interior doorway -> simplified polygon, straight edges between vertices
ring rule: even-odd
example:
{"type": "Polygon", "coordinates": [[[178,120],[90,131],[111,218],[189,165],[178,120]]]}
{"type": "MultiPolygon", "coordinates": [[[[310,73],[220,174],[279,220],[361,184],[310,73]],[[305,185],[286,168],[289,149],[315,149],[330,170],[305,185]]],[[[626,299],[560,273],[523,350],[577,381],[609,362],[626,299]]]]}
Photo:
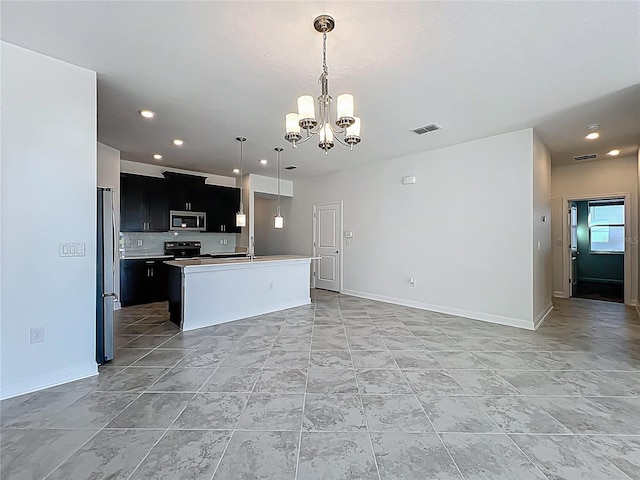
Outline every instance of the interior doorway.
{"type": "Polygon", "coordinates": [[[314,262],[313,282],[314,288],[318,288],[337,292],[341,292],[342,282],[342,214],[343,206],[341,201],[331,203],[313,204],[313,251],[314,257],[319,257],[318,261],[314,262]]]}
{"type": "Polygon", "coordinates": [[[629,225],[628,198],[623,195],[606,197],[571,199],[566,200],[567,216],[566,214],[567,240],[566,258],[568,258],[569,288],[568,296],[621,303],[625,303],[630,270],[628,263],[630,257],[626,240],[629,234],[629,225]]]}

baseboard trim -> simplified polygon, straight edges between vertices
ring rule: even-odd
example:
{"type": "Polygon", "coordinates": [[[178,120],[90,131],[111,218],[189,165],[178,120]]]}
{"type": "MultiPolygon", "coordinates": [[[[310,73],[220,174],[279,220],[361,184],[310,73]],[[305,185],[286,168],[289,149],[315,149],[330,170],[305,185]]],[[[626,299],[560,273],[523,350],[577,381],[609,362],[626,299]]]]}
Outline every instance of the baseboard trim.
{"type": "Polygon", "coordinates": [[[635,305],[636,311],[638,315],[639,319],[640,317],[640,300],[636,300],[635,305]]]}
{"type": "Polygon", "coordinates": [[[530,330],[534,330],[534,326],[533,322],[515,318],[507,317],[485,313],[454,308],[397,298],[345,289],[343,289],[342,294],[388,303],[405,306],[441,313],[459,316],[471,319],[530,330]]]}
{"type": "Polygon", "coordinates": [[[554,291],[554,297],[559,298],[568,298],[563,291],[554,291]]]}
{"type": "Polygon", "coordinates": [[[56,370],[22,380],[6,384],[0,385],[0,400],[6,399],[40,390],[89,377],[93,376],[98,374],[98,366],[96,362],[89,362],[79,365],[63,369],[56,370]]]}
{"type": "Polygon", "coordinates": [[[549,303],[542,312],[538,315],[534,321],[534,330],[537,330],[540,326],[543,323],[554,308],[553,303],[549,303]]]}

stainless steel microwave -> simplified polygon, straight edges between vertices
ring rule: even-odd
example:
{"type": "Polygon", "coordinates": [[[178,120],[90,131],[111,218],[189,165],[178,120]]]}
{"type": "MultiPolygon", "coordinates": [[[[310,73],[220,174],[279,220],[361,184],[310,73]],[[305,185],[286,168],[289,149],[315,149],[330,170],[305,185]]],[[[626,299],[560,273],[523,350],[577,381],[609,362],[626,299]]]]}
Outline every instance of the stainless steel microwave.
{"type": "Polygon", "coordinates": [[[206,231],[206,213],[202,212],[182,211],[172,211],[170,213],[170,230],[175,231],[206,231]]]}

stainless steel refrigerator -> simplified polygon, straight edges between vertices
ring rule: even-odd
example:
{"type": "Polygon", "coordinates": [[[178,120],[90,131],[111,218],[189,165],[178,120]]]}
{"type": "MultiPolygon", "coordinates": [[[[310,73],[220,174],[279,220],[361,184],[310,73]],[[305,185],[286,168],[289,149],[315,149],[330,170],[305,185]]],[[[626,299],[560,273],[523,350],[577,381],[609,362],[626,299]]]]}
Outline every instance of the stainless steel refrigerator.
{"type": "Polygon", "coordinates": [[[113,359],[114,351],[113,323],[114,319],[114,302],[118,299],[115,289],[115,271],[117,237],[113,204],[113,190],[109,189],[98,188],[97,195],[97,257],[96,328],[96,360],[99,365],[113,359]]]}

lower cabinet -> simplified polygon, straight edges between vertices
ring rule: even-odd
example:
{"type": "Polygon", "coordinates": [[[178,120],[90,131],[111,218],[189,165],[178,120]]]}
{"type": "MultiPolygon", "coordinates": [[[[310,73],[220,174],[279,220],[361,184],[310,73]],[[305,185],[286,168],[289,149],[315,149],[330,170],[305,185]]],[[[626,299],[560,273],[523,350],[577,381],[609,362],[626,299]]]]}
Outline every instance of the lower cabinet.
{"type": "Polygon", "coordinates": [[[121,294],[120,297],[122,306],[129,306],[168,300],[168,267],[164,264],[164,260],[157,260],[149,259],[137,260],[132,259],[130,260],[121,260],[120,290],[121,294]]]}

